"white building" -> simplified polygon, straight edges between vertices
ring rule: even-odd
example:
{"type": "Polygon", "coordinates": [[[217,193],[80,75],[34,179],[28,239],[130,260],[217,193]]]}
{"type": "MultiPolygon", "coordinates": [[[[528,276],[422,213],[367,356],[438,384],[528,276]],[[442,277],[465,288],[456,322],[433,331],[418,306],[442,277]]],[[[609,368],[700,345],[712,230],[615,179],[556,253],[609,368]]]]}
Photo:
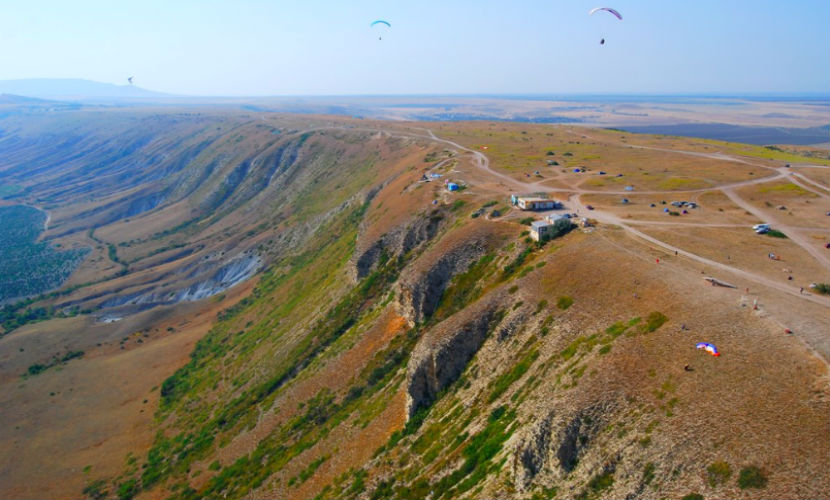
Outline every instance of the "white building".
{"type": "Polygon", "coordinates": [[[547,221],[535,221],[531,223],[530,237],[536,241],[540,241],[551,233],[555,224],[547,221]]]}
{"type": "Polygon", "coordinates": [[[549,210],[562,208],[562,203],[556,200],[538,197],[525,197],[521,196],[516,198],[516,204],[520,210],[549,210]]]}

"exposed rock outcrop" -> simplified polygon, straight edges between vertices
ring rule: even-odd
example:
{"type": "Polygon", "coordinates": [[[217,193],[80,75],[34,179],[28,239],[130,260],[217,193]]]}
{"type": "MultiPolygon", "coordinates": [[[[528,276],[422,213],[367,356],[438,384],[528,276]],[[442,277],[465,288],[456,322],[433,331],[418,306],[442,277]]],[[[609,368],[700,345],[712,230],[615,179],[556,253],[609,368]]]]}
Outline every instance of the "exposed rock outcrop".
{"type": "Polygon", "coordinates": [[[431,331],[421,340],[412,353],[408,366],[406,386],[407,390],[407,414],[409,418],[421,408],[428,406],[434,401],[439,392],[457,379],[484,342],[492,329],[502,318],[497,301],[491,300],[479,307],[471,307],[472,311],[466,311],[462,316],[450,318],[431,331]]]}
{"type": "Polygon", "coordinates": [[[396,257],[404,255],[434,238],[445,224],[447,218],[441,210],[435,210],[430,213],[416,217],[408,224],[394,229],[387,233],[361,253],[356,253],[353,259],[353,277],[356,281],[368,275],[375,267],[384,251],[389,257],[396,257]]]}
{"type": "Polygon", "coordinates": [[[583,457],[591,447],[594,439],[614,416],[617,409],[616,403],[612,400],[604,400],[576,410],[567,406],[554,408],[536,422],[526,433],[516,446],[514,462],[514,471],[517,482],[522,488],[528,488],[537,476],[544,472],[553,478],[558,480],[566,477],[576,469],[583,457]]]}
{"type": "Polygon", "coordinates": [[[186,286],[173,287],[167,286],[160,289],[154,287],[146,288],[130,293],[122,294],[103,301],[97,306],[101,308],[114,308],[122,306],[136,306],[141,309],[163,304],[172,304],[187,301],[195,301],[218,294],[248,279],[256,273],[262,266],[262,259],[254,254],[246,253],[235,257],[222,264],[217,268],[217,262],[202,262],[192,267],[187,266],[179,271],[186,286]]]}
{"type": "Polygon", "coordinates": [[[434,312],[440,301],[442,295],[452,278],[456,275],[464,272],[487,252],[488,248],[485,241],[477,239],[471,239],[448,250],[442,255],[428,268],[424,270],[414,270],[401,278],[399,285],[399,305],[400,313],[412,324],[419,322],[428,317],[434,312]]]}

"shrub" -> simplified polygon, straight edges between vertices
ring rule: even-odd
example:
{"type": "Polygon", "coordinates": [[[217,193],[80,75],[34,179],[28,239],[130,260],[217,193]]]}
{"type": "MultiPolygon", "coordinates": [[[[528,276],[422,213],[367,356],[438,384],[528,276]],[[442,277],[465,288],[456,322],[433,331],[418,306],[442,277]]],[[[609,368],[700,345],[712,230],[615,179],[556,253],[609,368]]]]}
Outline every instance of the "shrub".
{"type": "Polygon", "coordinates": [[[61,361],[65,363],[73,359],[79,358],[83,357],[84,353],[84,351],[70,351],[61,358],[61,361]]]}
{"type": "Polygon", "coordinates": [[[131,500],[135,495],[138,491],[136,479],[131,479],[124,482],[120,483],[118,488],[117,493],[119,500],[131,500]]]}
{"type": "Polygon", "coordinates": [[[814,287],[812,288],[818,293],[824,295],[830,295],[830,284],[824,283],[816,283],[814,287]]]}
{"type": "Polygon", "coordinates": [[[526,217],[519,220],[520,224],[530,226],[535,220],[535,218],[533,217],[526,217]]]}
{"type": "Polygon", "coordinates": [[[655,467],[654,463],[650,462],[645,465],[642,478],[645,485],[647,485],[651,483],[655,476],[655,467]]]}
{"type": "Polygon", "coordinates": [[[765,233],[766,235],[777,238],[787,238],[786,234],[778,230],[774,229],[771,229],[765,233]]]}
{"type": "Polygon", "coordinates": [[[613,485],[614,481],[613,473],[609,472],[596,476],[589,481],[588,486],[594,493],[598,493],[605,490],[609,488],[613,485]]]}
{"type": "Polygon", "coordinates": [[[681,500],[704,500],[704,498],[702,494],[695,492],[683,496],[681,500]]]}
{"type": "Polygon", "coordinates": [[[526,247],[517,255],[513,262],[504,267],[501,279],[505,279],[509,277],[517,270],[522,266],[524,262],[527,258],[532,252],[532,248],[526,247]]]}
{"type": "MultiPolygon", "coordinates": [[[[524,375],[539,355],[538,350],[533,349],[526,355],[514,366],[508,371],[499,376],[493,383],[493,388],[489,397],[488,402],[492,403],[512,385],[516,381],[524,375]]],[[[502,406],[498,410],[503,412],[507,410],[502,406]]]]}
{"type": "Polygon", "coordinates": [[[666,322],[668,318],[660,312],[654,311],[646,318],[646,324],[643,326],[644,332],[650,333],[656,330],[666,322]]]}
{"type": "Polygon", "coordinates": [[[573,304],[574,300],[571,296],[560,296],[557,300],[557,307],[562,310],[566,310],[567,309],[573,304]]]}
{"type": "Polygon", "coordinates": [[[726,482],[732,476],[732,470],[728,463],[721,461],[711,463],[707,468],[707,477],[709,484],[713,487],[726,482]]]}
{"type": "Polygon", "coordinates": [[[91,482],[83,489],[82,493],[95,500],[100,500],[105,498],[108,496],[108,492],[106,488],[106,484],[104,480],[101,479],[91,482]]]}
{"type": "Polygon", "coordinates": [[[27,371],[29,375],[36,375],[44,371],[48,368],[48,366],[41,364],[37,363],[29,366],[27,371]]]}
{"type": "Polygon", "coordinates": [[[768,480],[763,470],[756,466],[748,466],[741,469],[738,479],[738,484],[741,489],[754,488],[764,488],[767,484],[768,480]]]}

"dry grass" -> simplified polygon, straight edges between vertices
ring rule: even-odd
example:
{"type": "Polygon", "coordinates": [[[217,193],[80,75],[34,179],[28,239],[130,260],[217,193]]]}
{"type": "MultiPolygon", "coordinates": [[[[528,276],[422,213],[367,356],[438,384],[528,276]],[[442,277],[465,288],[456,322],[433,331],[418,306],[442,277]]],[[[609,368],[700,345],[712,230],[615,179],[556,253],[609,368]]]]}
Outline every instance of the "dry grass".
{"type": "MultiPolygon", "coordinates": [[[[237,287],[224,303],[207,304],[196,311],[181,310],[177,316],[167,317],[156,323],[158,332],[147,338],[140,344],[131,341],[123,351],[119,348],[117,339],[105,342],[107,326],[111,330],[121,325],[115,324],[93,327],[81,318],[37,324],[0,340],[0,352],[8,354],[24,344],[26,356],[44,356],[74,336],[83,342],[77,346],[87,352],[83,358],[22,381],[16,374],[4,371],[0,389],[0,417],[4,423],[0,430],[0,442],[7,451],[0,459],[0,496],[7,498],[76,498],[88,481],[103,477],[112,477],[122,473],[127,452],[139,457],[148,450],[154,437],[153,416],[158,404],[158,387],[167,376],[187,361],[195,343],[208,331],[218,310],[235,302],[250,292],[251,285],[237,287]],[[175,325],[176,333],[166,332],[167,325],[175,325]],[[105,341],[99,348],[94,345],[95,339],[105,341]],[[87,466],[92,466],[89,474],[81,471],[87,466]],[[44,457],[60,457],[60,460],[44,460],[44,457]]],[[[14,363],[10,370],[16,372],[18,363],[14,363]]]]}
{"type": "Polygon", "coordinates": [[[793,168],[799,173],[819,184],[824,186],[828,189],[830,189],[830,174],[826,168],[795,167],[793,168]]]}
{"type": "MultiPolygon", "coordinates": [[[[516,409],[525,428],[553,409],[578,410],[599,401],[612,401],[622,409],[611,417],[632,427],[629,438],[609,438],[586,455],[584,463],[600,466],[610,453],[642,449],[637,432],[653,419],[661,420],[646,452],[682,469],[674,479],[657,474],[660,496],[679,497],[694,489],[709,497],[735,497],[742,494],[733,483],[714,490],[705,481],[705,465],[723,459],[737,469],[752,462],[771,472],[763,497],[827,497],[830,443],[826,417],[830,411],[826,363],[801,343],[803,338],[828,357],[826,309],[766,290],[741,293],[746,284],[738,281],[739,290],[710,287],[702,280],[703,266],[648,247],[618,228],[600,226],[590,233],[575,231],[532,255],[532,267],[509,283],[518,288],[509,300],[535,304],[548,299],[537,317],[553,316],[550,334],[537,338],[540,357],[530,370],[498,397],[506,401],[534,374],[540,381],[516,409]],[[581,353],[574,360],[584,364],[578,383],[565,390],[553,375],[560,367],[544,363],[582,336],[603,331],[615,322],[647,316],[655,310],[667,315],[669,321],[654,333],[619,337],[605,354],[581,353]],[[713,358],[693,348],[698,340],[716,343],[724,356],[713,358]],[[564,311],[556,308],[556,297],[571,296],[574,303],[564,311]],[[781,335],[783,324],[797,326],[798,336],[781,335]],[[762,309],[756,313],[746,304],[757,295],[762,309]]],[[[253,282],[230,291],[222,302],[211,300],[147,312],[114,324],[96,325],[82,317],[31,325],[0,341],[0,418],[0,446],[13,451],[0,460],[0,497],[77,497],[89,477],[117,476],[127,450],[140,457],[149,448],[155,430],[151,417],[157,403],[156,386],[185,361],[194,343],[211,327],[217,312],[249,293],[253,282]],[[63,349],[83,349],[88,356],[24,381],[18,378],[28,364],[63,349]],[[44,465],[43,456],[62,457],[44,465]],[[92,464],[90,476],[78,471],[92,464]],[[130,338],[122,351],[120,339],[130,338]]],[[[581,200],[626,218],[687,223],[751,224],[754,219],[717,192],[670,193],[752,179],[770,173],[761,166],[628,147],[633,144],[706,152],[735,149],[732,145],[693,139],[652,137],[570,127],[493,123],[428,124],[439,135],[477,149],[485,144],[493,167],[521,179],[539,169],[550,186],[611,191],[632,184],[637,190],[627,195],[585,194],[581,200]],[[662,199],[697,201],[701,206],[682,218],[662,215],[662,199]],[[573,174],[575,165],[585,165],[591,173],[573,174]],[[651,195],[637,192],[651,189],[669,192],[651,195]],[[547,167],[548,158],[561,162],[559,167],[547,167]],[[618,202],[624,195],[633,202],[624,206],[618,202]]],[[[469,218],[469,212],[491,200],[503,203],[509,189],[471,166],[468,155],[459,155],[443,173],[469,183],[465,192],[447,194],[438,182],[418,184],[428,153],[443,154],[443,146],[410,140],[399,150],[372,137],[379,159],[375,167],[347,181],[350,189],[390,179],[369,206],[357,245],[364,247],[433,205],[465,200],[459,220],[403,273],[403,277],[431,268],[448,251],[475,239],[494,252],[515,240],[523,227],[504,219],[469,218]]],[[[406,330],[405,322],[388,306],[347,336],[277,394],[273,406],[213,455],[194,465],[192,485],[201,486],[214,474],[207,467],[215,458],[225,465],[250,452],[269,433],[297,413],[299,405],[324,389],[345,392],[368,360],[406,330]]],[[[400,387],[388,387],[375,403],[379,414],[363,428],[350,416],[264,483],[257,497],[311,498],[342,472],[368,464],[374,451],[404,425],[405,395],[400,387]],[[288,488],[288,480],[323,456],[330,456],[307,482],[288,488]]],[[[787,282],[782,267],[790,268],[794,284],[808,283],[826,271],[791,241],[755,235],[747,228],[641,227],[644,232],[705,257],[787,282]],[[767,251],[782,255],[785,261],[768,261],[767,251]]],[[[269,341],[244,357],[231,357],[220,368],[227,377],[272,366],[275,359],[282,359],[315,317],[347,287],[345,270],[327,261],[309,270],[319,286],[291,310],[274,312],[309,280],[308,276],[290,277],[273,292],[276,301],[249,310],[239,324],[276,314],[269,341]]],[[[539,332],[530,327],[505,340],[489,339],[471,363],[479,368],[468,386],[451,395],[475,408],[493,380],[515,361],[517,350],[539,332]]],[[[806,225],[827,225],[818,215],[821,203],[781,182],[740,189],[741,196],[753,203],[783,203],[806,225]]],[[[95,235],[112,242],[148,236],[190,218],[189,206],[185,202],[128,222],[114,223],[95,235]]],[[[175,267],[148,259],[148,269],[74,293],[72,299],[124,286],[124,291],[175,267]]],[[[203,233],[206,251],[222,248],[232,227],[256,227],[251,215],[234,214],[203,233]]],[[[93,252],[75,280],[110,271],[105,249],[93,252]]],[[[502,476],[492,475],[476,497],[505,497],[502,476]]],[[[126,259],[142,256],[167,242],[146,242],[123,250],[126,259]]],[[[560,494],[571,497],[579,492],[573,476],[560,494]]],[[[409,125],[361,123],[412,133],[409,125]]],[[[239,148],[246,149],[267,137],[253,134],[239,148]]],[[[307,116],[296,123],[300,126],[329,121],[307,116]]],[[[391,464],[372,463],[373,473],[391,470],[391,464]]],[[[321,199],[313,210],[324,210],[337,200],[321,199]]],[[[269,237],[280,228],[264,231],[255,238],[269,237]]],[[[161,485],[148,496],[167,495],[161,485]]]]}
{"type": "Polygon", "coordinates": [[[828,218],[825,214],[829,209],[827,200],[786,181],[744,187],[737,190],[738,194],[745,200],[777,219],[790,226],[819,228],[827,226],[828,218]],[[784,210],[778,210],[779,206],[785,206],[784,210]]]}

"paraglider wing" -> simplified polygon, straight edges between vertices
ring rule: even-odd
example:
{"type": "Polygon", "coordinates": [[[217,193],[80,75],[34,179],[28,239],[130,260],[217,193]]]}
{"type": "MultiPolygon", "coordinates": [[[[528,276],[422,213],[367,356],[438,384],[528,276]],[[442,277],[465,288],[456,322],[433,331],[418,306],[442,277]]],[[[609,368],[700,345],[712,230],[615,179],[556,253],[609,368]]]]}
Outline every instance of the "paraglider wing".
{"type": "MultiPolygon", "coordinates": [[[[374,28],[377,24],[384,25],[388,28],[391,28],[391,24],[388,22],[384,20],[376,20],[370,24],[370,27],[374,28]]],[[[382,40],[382,37],[378,37],[378,40],[382,40]]]]}
{"type": "Polygon", "coordinates": [[[713,356],[720,356],[720,354],[716,347],[717,346],[712,345],[714,344],[701,342],[701,343],[696,344],[696,348],[698,349],[702,349],[708,352],[713,356]]]}
{"type": "Polygon", "coordinates": [[[592,15],[595,13],[599,11],[606,11],[617,17],[620,20],[622,20],[622,16],[619,12],[612,8],[606,7],[598,7],[593,9],[592,8],[588,15],[592,15]]]}

